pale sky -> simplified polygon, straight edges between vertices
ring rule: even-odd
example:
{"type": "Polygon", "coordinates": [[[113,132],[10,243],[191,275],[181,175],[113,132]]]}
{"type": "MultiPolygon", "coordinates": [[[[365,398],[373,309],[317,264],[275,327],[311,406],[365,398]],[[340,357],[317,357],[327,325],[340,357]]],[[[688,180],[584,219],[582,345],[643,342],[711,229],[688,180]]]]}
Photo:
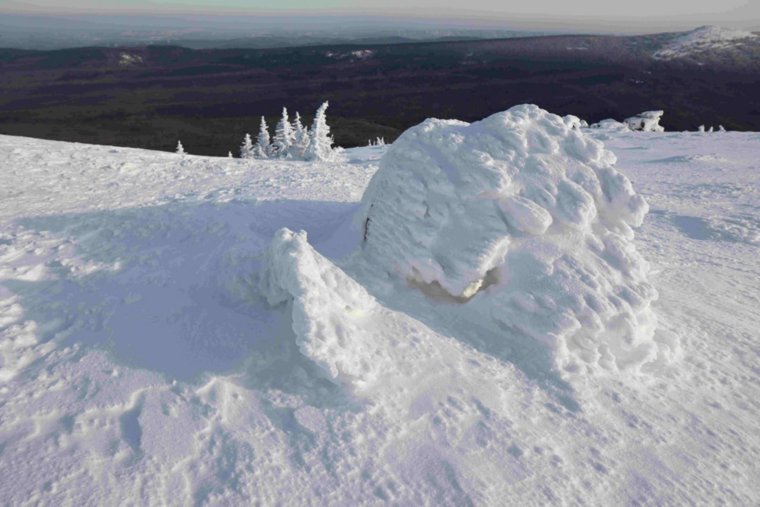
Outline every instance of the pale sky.
{"type": "Polygon", "coordinates": [[[633,29],[638,27],[669,28],[692,27],[701,24],[721,24],[726,26],[747,27],[760,27],[760,0],[522,0],[518,1],[480,0],[449,1],[443,0],[324,0],[317,1],[297,0],[278,0],[274,2],[254,0],[40,0],[0,0],[0,12],[26,12],[44,14],[118,13],[123,14],[199,14],[206,13],[275,14],[330,15],[345,14],[374,15],[456,20],[492,23],[508,22],[533,27],[571,26],[584,27],[615,27],[633,29]]]}

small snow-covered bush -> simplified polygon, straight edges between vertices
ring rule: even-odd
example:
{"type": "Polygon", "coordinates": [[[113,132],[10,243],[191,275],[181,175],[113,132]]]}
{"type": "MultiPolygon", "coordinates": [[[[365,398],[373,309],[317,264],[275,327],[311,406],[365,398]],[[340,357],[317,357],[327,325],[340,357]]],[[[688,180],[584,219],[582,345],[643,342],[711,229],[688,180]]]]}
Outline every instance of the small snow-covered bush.
{"type": "Polygon", "coordinates": [[[664,132],[664,128],[659,123],[664,112],[665,111],[660,110],[656,111],[649,111],[643,112],[635,116],[628,118],[624,121],[630,130],[636,131],[657,132],[664,132]]]}

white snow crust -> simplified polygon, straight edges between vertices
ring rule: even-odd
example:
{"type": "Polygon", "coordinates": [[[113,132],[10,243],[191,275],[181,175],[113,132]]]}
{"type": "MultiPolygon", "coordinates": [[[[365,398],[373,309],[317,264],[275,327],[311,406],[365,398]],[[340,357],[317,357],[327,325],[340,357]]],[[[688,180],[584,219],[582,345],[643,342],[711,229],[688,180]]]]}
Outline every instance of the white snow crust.
{"type": "Polygon", "coordinates": [[[635,193],[629,180],[614,168],[615,156],[577,127],[578,123],[560,118],[534,106],[518,106],[473,124],[451,121],[429,120],[403,134],[386,153],[362,200],[361,221],[364,227],[364,253],[368,262],[430,292],[437,292],[471,306],[505,333],[517,333],[543,343],[553,351],[557,366],[575,370],[582,366],[614,371],[637,367],[656,358],[655,329],[657,321],[650,307],[657,293],[647,279],[648,265],[635,248],[633,228],[640,226],[648,208],[644,199],[635,193]]]}
{"type": "Polygon", "coordinates": [[[715,26],[703,26],[679,36],[654,53],[654,58],[665,60],[676,59],[711,50],[724,50],[736,47],[748,41],[756,40],[758,36],[752,32],[715,26]]]}

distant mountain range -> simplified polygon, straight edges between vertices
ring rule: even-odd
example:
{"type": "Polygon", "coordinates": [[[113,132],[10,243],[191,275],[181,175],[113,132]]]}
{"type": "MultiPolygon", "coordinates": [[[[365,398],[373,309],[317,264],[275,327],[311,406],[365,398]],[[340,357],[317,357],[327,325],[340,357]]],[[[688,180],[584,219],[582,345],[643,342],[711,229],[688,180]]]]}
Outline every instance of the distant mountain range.
{"type": "Polygon", "coordinates": [[[385,44],[447,40],[471,40],[540,35],[546,32],[510,29],[498,27],[470,26],[461,22],[432,22],[423,20],[358,16],[223,16],[163,16],[53,15],[5,14],[0,12],[0,47],[41,50],[66,49],[91,46],[108,46],[173,45],[196,49],[255,49],[353,43],[358,44],[385,44]]]}
{"type": "Polygon", "coordinates": [[[260,114],[275,121],[283,105],[307,118],[323,100],[331,100],[329,115],[337,143],[347,146],[361,145],[380,135],[389,141],[410,126],[429,116],[477,119],[519,103],[534,103],[559,114],[576,114],[591,122],[610,117],[621,119],[651,108],[666,110],[662,123],[667,129],[694,130],[701,124],[721,124],[733,130],[760,130],[760,37],[753,33],[704,26],[691,32],[635,36],[567,35],[460,41],[373,43],[377,41],[262,49],[194,49],[176,46],[93,47],[46,51],[0,49],[0,133],[74,141],[173,150],[179,137],[191,153],[223,155],[237,147],[245,132],[256,133],[260,114]]]}

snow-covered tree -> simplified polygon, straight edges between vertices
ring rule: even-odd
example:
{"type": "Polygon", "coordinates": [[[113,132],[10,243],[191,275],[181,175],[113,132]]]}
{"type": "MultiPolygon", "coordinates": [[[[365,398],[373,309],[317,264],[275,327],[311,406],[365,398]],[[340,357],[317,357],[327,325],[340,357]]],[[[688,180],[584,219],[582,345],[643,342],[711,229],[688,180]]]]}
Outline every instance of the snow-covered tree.
{"type": "Polygon", "coordinates": [[[300,113],[297,111],[292,124],[292,127],[294,138],[292,150],[292,155],[296,158],[302,158],[305,156],[305,152],[309,144],[309,136],[308,129],[305,128],[301,120],[300,113]]]}
{"type": "Polygon", "coordinates": [[[259,134],[258,134],[256,146],[254,148],[254,156],[257,158],[268,158],[271,152],[270,136],[265,118],[262,116],[261,118],[259,134]]]}
{"type": "Polygon", "coordinates": [[[333,155],[332,145],[334,141],[330,134],[330,128],[326,120],[326,111],[329,105],[326,100],[318,109],[311,127],[309,130],[309,137],[310,143],[305,152],[305,158],[308,160],[330,160],[333,155]]]}
{"type": "MultiPolygon", "coordinates": [[[[229,158],[233,158],[232,152],[230,151],[228,151],[228,153],[227,157],[229,158]]],[[[249,138],[251,137],[249,136],[248,136],[249,138]]]]}
{"type": "Polygon", "coordinates": [[[181,141],[178,140],[176,151],[177,154],[182,155],[186,154],[186,153],[182,144],[181,141]]]}
{"type": "Polygon", "coordinates": [[[250,134],[246,133],[243,142],[240,147],[240,156],[242,159],[251,158],[254,156],[254,148],[250,134]]]}
{"type": "Polygon", "coordinates": [[[277,123],[271,149],[273,156],[280,158],[284,158],[292,156],[291,151],[294,142],[295,136],[294,130],[289,120],[287,108],[283,107],[282,115],[281,119],[277,123]]]}

